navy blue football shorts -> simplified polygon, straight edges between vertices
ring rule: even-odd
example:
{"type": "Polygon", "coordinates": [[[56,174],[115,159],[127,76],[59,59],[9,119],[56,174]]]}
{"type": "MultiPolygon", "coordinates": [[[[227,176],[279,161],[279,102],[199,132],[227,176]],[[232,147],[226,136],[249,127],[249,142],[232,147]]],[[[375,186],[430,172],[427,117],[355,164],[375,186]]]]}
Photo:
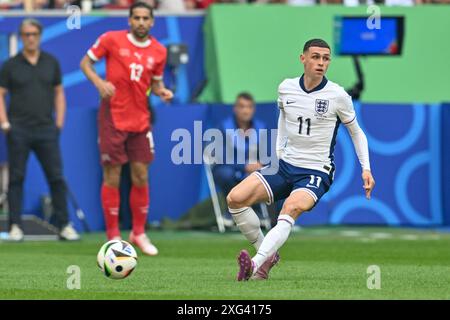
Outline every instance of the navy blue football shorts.
{"type": "Polygon", "coordinates": [[[264,168],[253,173],[258,177],[263,184],[267,192],[269,199],[267,205],[286,198],[293,193],[301,190],[308,193],[314,200],[316,205],[320,199],[329,189],[332,183],[332,177],[322,171],[303,168],[294,166],[282,160],[279,160],[279,168],[277,173],[273,175],[272,170],[269,175],[268,170],[264,168]]]}

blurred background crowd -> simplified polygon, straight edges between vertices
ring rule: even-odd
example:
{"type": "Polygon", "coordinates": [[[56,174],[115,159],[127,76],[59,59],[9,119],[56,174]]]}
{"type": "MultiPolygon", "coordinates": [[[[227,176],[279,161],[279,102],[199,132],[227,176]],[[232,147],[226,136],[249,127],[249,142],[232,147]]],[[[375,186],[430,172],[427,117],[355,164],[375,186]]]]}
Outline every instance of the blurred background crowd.
{"type": "MultiPolygon", "coordinates": [[[[292,5],[312,5],[335,4],[341,4],[349,6],[378,4],[392,6],[412,6],[414,5],[444,3],[450,4],[450,0],[143,0],[155,8],[161,11],[172,12],[180,12],[192,10],[202,10],[214,3],[252,3],[256,5],[261,4],[272,3],[292,5]]],[[[64,9],[71,5],[77,5],[81,8],[88,11],[92,9],[105,9],[109,10],[116,9],[127,9],[135,0],[0,0],[0,11],[14,9],[25,10],[29,11],[47,9],[64,9]]]]}

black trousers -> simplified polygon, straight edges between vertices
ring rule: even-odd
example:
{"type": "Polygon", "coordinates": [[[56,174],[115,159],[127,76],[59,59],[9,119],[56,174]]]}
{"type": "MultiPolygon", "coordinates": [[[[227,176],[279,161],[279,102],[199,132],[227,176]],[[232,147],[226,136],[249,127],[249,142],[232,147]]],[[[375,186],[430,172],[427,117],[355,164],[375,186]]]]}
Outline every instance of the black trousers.
{"type": "Polygon", "coordinates": [[[7,135],[8,156],[9,168],[9,180],[8,201],[10,214],[8,223],[21,225],[21,218],[23,195],[23,185],[28,158],[31,151],[34,152],[43,169],[50,188],[55,218],[55,224],[60,228],[64,226],[68,223],[68,219],[67,200],[66,196],[67,192],[63,172],[61,154],[59,146],[59,130],[54,126],[31,128],[21,127],[13,124],[10,131],[7,135]]]}

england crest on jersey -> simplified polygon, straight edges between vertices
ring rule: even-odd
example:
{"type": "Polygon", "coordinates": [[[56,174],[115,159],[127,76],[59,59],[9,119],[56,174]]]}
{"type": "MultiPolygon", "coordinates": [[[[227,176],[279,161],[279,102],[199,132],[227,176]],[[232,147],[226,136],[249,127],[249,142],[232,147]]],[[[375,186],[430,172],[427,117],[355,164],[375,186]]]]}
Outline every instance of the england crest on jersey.
{"type": "Polygon", "coordinates": [[[328,111],[329,101],[329,100],[320,99],[316,99],[315,102],[315,110],[319,115],[323,115],[324,114],[328,111]]]}

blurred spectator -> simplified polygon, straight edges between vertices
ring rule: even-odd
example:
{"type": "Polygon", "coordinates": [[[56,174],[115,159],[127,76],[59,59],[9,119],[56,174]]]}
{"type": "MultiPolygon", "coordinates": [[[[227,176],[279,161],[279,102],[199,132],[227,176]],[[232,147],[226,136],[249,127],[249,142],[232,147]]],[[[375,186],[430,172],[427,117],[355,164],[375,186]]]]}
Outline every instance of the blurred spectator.
{"type": "MultiPolygon", "coordinates": [[[[218,186],[223,195],[227,195],[235,186],[249,175],[257,170],[261,169],[263,165],[260,163],[258,158],[260,145],[259,136],[259,130],[266,129],[264,123],[254,118],[255,108],[255,104],[254,99],[251,94],[243,92],[239,94],[236,99],[233,109],[233,114],[222,121],[218,127],[224,137],[223,142],[223,157],[224,163],[212,164],[212,172],[215,184],[218,186]],[[231,154],[233,158],[229,159],[231,154]],[[234,160],[230,163],[230,159],[234,160]]],[[[230,226],[235,225],[228,211],[226,211],[223,216],[225,225],[230,226]]],[[[259,208],[254,207],[256,211],[259,212],[259,208]]]]}
{"type": "Polygon", "coordinates": [[[317,0],[285,0],[286,4],[291,5],[302,6],[315,5],[317,4],[317,0]]]}
{"type": "Polygon", "coordinates": [[[244,179],[248,175],[262,167],[260,162],[249,163],[250,159],[258,160],[258,153],[259,147],[258,130],[266,128],[262,122],[254,118],[255,108],[255,104],[254,99],[250,93],[241,93],[237,96],[233,111],[233,115],[223,120],[219,127],[222,132],[225,141],[228,141],[224,147],[223,155],[231,154],[235,155],[234,164],[215,164],[212,169],[215,181],[219,186],[221,190],[224,194],[228,194],[234,186],[244,179]],[[244,152],[245,156],[245,163],[237,163],[237,155],[244,152]],[[250,134],[255,134],[257,135],[250,140],[250,134]],[[235,131],[240,128],[244,131],[235,131]],[[230,150],[224,148],[234,148],[230,150]],[[232,130],[227,132],[230,128],[232,130]]]}
{"type": "MultiPolygon", "coordinates": [[[[140,0],[159,10],[169,12],[182,12],[188,10],[198,10],[207,9],[211,4],[218,3],[241,3],[264,4],[283,4],[299,6],[309,6],[321,4],[341,4],[347,6],[364,6],[376,4],[376,5],[397,6],[411,6],[421,4],[450,4],[450,0],[140,0]]],[[[82,0],[0,0],[0,9],[24,9],[27,11],[47,9],[64,9],[71,5],[76,5],[81,7],[82,0]]],[[[137,2],[137,0],[92,0],[93,9],[119,9],[124,10],[128,8],[133,2],[137,2]]]]}
{"type": "Polygon", "coordinates": [[[81,7],[81,0],[71,0],[73,1],[65,0],[48,0],[48,8],[55,9],[65,9],[69,6],[72,5],[76,5],[80,7],[81,7]]]}
{"type": "Polygon", "coordinates": [[[103,6],[108,4],[112,1],[110,0],[93,0],[93,8],[96,9],[102,8],[103,6]]]}
{"type": "MultiPolygon", "coordinates": [[[[157,8],[158,4],[158,0],[142,0],[139,2],[143,2],[148,4],[152,7],[155,8],[157,8]]],[[[137,2],[136,0],[135,2],[137,2]]]]}
{"type": "Polygon", "coordinates": [[[63,9],[70,5],[76,5],[80,6],[80,0],[71,0],[73,1],[67,0],[0,0],[0,8],[19,9],[23,9],[26,11],[30,11],[48,9],[63,9]]]}
{"type": "Polygon", "coordinates": [[[40,10],[49,8],[49,0],[25,0],[23,1],[24,9],[27,11],[40,10]]]}
{"type": "Polygon", "coordinates": [[[129,9],[129,8],[134,1],[132,0],[113,0],[109,3],[107,4],[102,7],[104,9],[119,9],[124,10],[129,9]]]}
{"type": "Polygon", "coordinates": [[[216,2],[213,0],[185,0],[185,3],[186,9],[190,10],[195,9],[206,9],[207,7],[216,2]]]}
{"type": "Polygon", "coordinates": [[[385,0],[384,3],[387,6],[412,6],[415,4],[415,0],[385,0]]]}
{"type": "MultiPolygon", "coordinates": [[[[440,0],[320,0],[320,4],[342,4],[346,6],[382,5],[391,6],[412,6],[420,4],[425,4],[433,2],[436,3],[436,1],[442,1],[440,0]]],[[[296,2],[297,0],[286,0],[289,1],[296,2]]],[[[442,0],[445,1],[450,1],[450,0],[442,0]]]]}
{"type": "Polygon", "coordinates": [[[241,0],[185,0],[185,4],[187,9],[205,9],[210,5],[216,3],[244,3],[251,2],[253,1],[241,0]]]}
{"type": "Polygon", "coordinates": [[[160,10],[164,11],[177,12],[181,12],[186,10],[186,8],[184,0],[159,0],[158,3],[157,9],[160,10]]]}
{"type": "Polygon", "coordinates": [[[23,6],[23,1],[21,0],[0,0],[0,9],[9,9],[22,8],[23,6]]]}

